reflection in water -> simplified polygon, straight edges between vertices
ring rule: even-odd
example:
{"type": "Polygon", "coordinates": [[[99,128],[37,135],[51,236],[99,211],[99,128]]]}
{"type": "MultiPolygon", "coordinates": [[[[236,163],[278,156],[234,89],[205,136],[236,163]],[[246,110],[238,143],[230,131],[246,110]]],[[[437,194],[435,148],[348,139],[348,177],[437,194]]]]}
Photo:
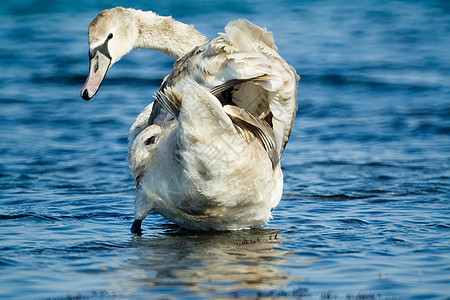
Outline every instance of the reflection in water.
{"type": "Polygon", "coordinates": [[[132,240],[132,246],[136,247],[136,257],[129,259],[127,268],[133,276],[132,281],[128,283],[133,292],[152,287],[153,292],[156,285],[162,288],[171,286],[173,296],[173,287],[181,287],[180,295],[187,293],[186,288],[192,293],[200,296],[205,292],[218,292],[229,293],[236,290],[268,290],[286,287],[290,282],[300,280],[291,277],[281,270],[280,266],[285,263],[290,252],[283,250],[277,249],[283,240],[276,230],[265,229],[212,234],[190,235],[177,235],[160,238],[137,237],[132,240]]]}

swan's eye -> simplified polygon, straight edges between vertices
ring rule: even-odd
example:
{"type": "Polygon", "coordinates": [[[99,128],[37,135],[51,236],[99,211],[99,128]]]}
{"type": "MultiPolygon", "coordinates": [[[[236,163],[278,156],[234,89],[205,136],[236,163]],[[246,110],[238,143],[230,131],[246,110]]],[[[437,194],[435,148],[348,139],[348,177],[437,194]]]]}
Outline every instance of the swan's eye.
{"type": "Polygon", "coordinates": [[[113,33],[109,33],[108,37],[107,38],[108,40],[113,38],[113,33]]]}

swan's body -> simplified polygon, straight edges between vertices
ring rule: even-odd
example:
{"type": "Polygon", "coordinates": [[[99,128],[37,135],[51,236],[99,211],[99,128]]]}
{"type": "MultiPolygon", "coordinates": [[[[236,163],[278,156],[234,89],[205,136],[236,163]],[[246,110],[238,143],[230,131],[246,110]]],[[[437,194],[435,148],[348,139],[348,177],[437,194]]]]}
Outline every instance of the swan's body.
{"type": "Polygon", "coordinates": [[[152,13],[120,8],[115,8],[101,13],[92,23],[89,30],[91,61],[90,75],[82,91],[83,98],[90,99],[96,92],[108,68],[133,48],[152,48],[178,58],[174,66],[173,72],[164,79],[155,101],[140,114],[131,128],[129,138],[129,161],[137,186],[137,194],[135,202],[135,221],[131,230],[139,234],[141,222],[151,210],[188,229],[205,230],[228,230],[259,227],[265,224],[271,217],[271,212],[281,199],[283,182],[280,159],[290,134],[297,108],[297,84],[299,78],[294,69],[279,56],[271,33],[254,25],[246,20],[231,21],[225,28],[226,33],[208,42],[205,38],[192,27],[152,13]],[[123,40],[115,51],[111,48],[117,35],[123,40]],[[121,30],[127,35],[117,34],[121,30]]]}

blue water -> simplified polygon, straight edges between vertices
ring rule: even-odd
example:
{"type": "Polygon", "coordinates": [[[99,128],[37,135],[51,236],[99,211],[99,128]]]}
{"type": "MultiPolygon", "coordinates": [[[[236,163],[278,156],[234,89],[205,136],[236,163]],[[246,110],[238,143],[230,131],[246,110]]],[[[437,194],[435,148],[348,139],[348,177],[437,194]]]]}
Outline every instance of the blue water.
{"type": "Polygon", "coordinates": [[[9,299],[272,299],[450,299],[450,4],[446,1],[220,1],[6,1],[0,7],[0,298],[9,299]],[[274,219],[263,229],[219,234],[186,232],[154,213],[143,222],[144,235],[137,237],[128,232],[133,219],[134,184],[127,166],[127,132],[137,115],[151,100],[163,77],[171,71],[173,59],[152,51],[134,51],[111,69],[98,95],[89,103],[81,100],[79,93],[88,72],[87,26],[100,10],[119,5],[155,11],[191,24],[212,39],[230,19],[244,17],[273,31],[280,52],[302,77],[299,87],[299,111],[290,141],[282,160],[285,182],[283,199],[274,212],[274,219]]]}

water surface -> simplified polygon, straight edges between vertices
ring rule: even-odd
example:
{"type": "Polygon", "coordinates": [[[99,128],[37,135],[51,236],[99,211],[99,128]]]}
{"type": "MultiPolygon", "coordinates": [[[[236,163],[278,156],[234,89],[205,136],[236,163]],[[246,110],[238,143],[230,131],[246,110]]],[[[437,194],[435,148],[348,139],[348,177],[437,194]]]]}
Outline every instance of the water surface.
{"type": "Polygon", "coordinates": [[[450,7],[446,1],[282,1],[278,3],[258,1],[163,1],[61,1],[39,2],[25,1],[2,1],[0,10],[0,297],[7,299],[125,299],[279,298],[313,299],[450,299],[450,87],[450,7]],[[184,231],[153,213],[143,223],[144,235],[137,237],[128,232],[133,219],[134,184],[127,166],[127,133],[136,116],[151,101],[163,78],[172,69],[173,59],[152,51],[134,51],[111,69],[98,95],[88,104],[78,96],[88,71],[87,26],[100,10],[118,5],[156,11],[194,25],[210,38],[215,37],[229,20],[242,17],[273,30],[280,52],[302,77],[299,89],[299,110],[291,138],[282,161],[285,179],[284,197],[274,212],[274,218],[264,229],[216,234],[184,231]]]}

